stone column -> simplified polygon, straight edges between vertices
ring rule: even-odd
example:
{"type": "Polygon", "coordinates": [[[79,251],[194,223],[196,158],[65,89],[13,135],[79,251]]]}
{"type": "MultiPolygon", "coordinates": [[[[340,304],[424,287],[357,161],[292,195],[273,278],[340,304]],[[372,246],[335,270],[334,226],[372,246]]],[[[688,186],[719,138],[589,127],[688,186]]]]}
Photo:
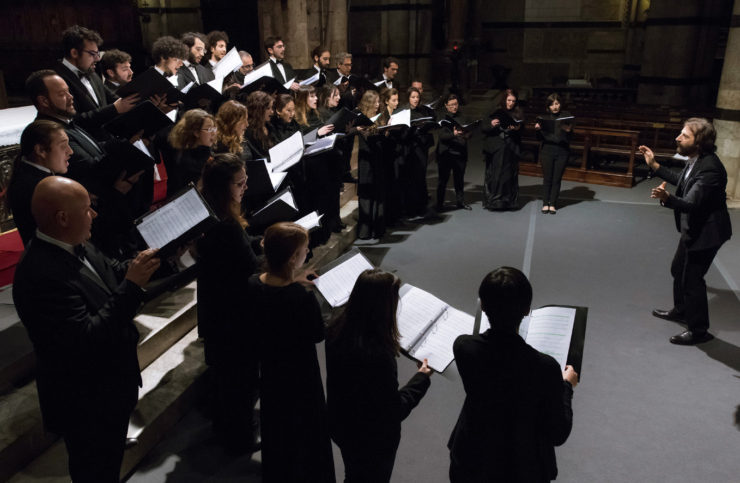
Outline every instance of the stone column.
{"type": "Polygon", "coordinates": [[[717,101],[717,115],[714,121],[714,125],[717,131],[717,153],[726,168],[728,176],[727,193],[733,207],[740,207],[740,70],[738,66],[740,62],[740,0],[735,0],[732,18],[724,60],[717,101]]]}
{"type": "Polygon", "coordinates": [[[348,44],[347,37],[347,23],[348,17],[347,4],[346,0],[330,0],[328,9],[328,23],[327,28],[326,43],[332,54],[342,51],[347,51],[348,44]]]}
{"type": "Polygon", "coordinates": [[[308,37],[307,0],[288,0],[287,4],[287,8],[283,10],[283,28],[282,37],[286,45],[286,60],[295,68],[308,68],[311,64],[309,56],[311,48],[309,45],[308,37]]]}

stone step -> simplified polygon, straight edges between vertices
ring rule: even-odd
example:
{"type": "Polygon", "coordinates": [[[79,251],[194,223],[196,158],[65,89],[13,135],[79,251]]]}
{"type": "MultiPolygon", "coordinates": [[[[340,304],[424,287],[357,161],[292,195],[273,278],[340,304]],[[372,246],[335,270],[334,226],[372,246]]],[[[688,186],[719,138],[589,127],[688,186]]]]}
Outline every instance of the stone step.
{"type": "MultiPolygon", "coordinates": [[[[205,367],[201,343],[197,339],[197,325],[195,292],[198,285],[194,282],[171,294],[165,294],[149,302],[135,320],[141,334],[139,357],[144,383],[138,404],[129,424],[129,436],[139,438],[139,444],[125,453],[121,476],[129,475],[140,461],[192,406],[198,394],[202,392],[205,367]]],[[[32,479],[47,482],[68,482],[66,451],[62,442],[43,432],[35,384],[31,383],[10,394],[10,405],[0,397],[0,428],[6,427],[1,416],[6,412],[11,426],[16,425],[18,429],[11,432],[17,437],[4,438],[0,429],[0,481],[24,482],[32,479]]],[[[356,224],[357,200],[354,194],[342,200],[340,216],[348,226],[340,233],[333,233],[327,243],[313,250],[313,257],[309,263],[316,267],[320,267],[342,254],[356,239],[356,224]]],[[[354,192],[355,185],[349,184],[345,191],[354,192]]]]}
{"type": "MultiPolygon", "coordinates": [[[[139,444],[125,453],[121,473],[122,478],[129,474],[141,460],[192,405],[199,388],[205,368],[202,345],[197,339],[197,330],[193,329],[159,357],[142,372],[143,386],[140,390],[139,402],[129,424],[129,436],[138,438],[139,444]]],[[[22,483],[30,480],[48,483],[68,483],[67,454],[63,441],[59,440],[7,481],[14,483],[22,483]]]]}
{"type": "MultiPolygon", "coordinates": [[[[39,407],[35,381],[32,380],[18,387],[8,386],[4,392],[0,394],[0,481],[15,473],[52,444],[56,438],[52,435],[44,432],[39,407]]],[[[142,369],[147,367],[197,325],[195,290],[196,286],[194,282],[177,291],[160,295],[146,304],[134,321],[140,333],[140,341],[138,349],[139,362],[142,369]]],[[[18,329],[27,340],[25,330],[21,325],[18,329]]]]}

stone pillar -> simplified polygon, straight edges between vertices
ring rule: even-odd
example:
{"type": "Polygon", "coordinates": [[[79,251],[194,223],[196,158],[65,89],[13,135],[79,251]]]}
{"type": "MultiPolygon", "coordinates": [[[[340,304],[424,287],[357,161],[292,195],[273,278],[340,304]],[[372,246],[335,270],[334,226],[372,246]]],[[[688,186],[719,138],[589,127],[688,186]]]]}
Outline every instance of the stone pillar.
{"type": "Polygon", "coordinates": [[[348,44],[347,39],[347,21],[348,17],[347,4],[346,0],[329,0],[328,20],[326,40],[326,44],[329,48],[332,54],[342,51],[347,51],[348,44]]]}
{"type": "Polygon", "coordinates": [[[740,62],[740,0],[735,0],[725,55],[717,100],[717,116],[714,120],[714,125],[717,131],[717,153],[726,168],[728,176],[727,194],[735,207],[740,207],[740,70],[738,66],[740,62]]]}
{"type": "Polygon", "coordinates": [[[287,0],[287,8],[283,10],[283,26],[282,37],[286,45],[286,60],[295,68],[308,68],[311,64],[309,56],[312,47],[309,46],[308,33],[307,0],[287,0]]]}
{"type": "Polygon", "coordinates": [[[653,0],[650,4],[646,25],[642,63],[638,89],[638,103],[643,104],[682,105],[698,105],[709,106],[711,102],[712,67],[721,29],[712,23],[723,13],[723,0],[686,0],[679,2],[672,0],[653,0]]]}

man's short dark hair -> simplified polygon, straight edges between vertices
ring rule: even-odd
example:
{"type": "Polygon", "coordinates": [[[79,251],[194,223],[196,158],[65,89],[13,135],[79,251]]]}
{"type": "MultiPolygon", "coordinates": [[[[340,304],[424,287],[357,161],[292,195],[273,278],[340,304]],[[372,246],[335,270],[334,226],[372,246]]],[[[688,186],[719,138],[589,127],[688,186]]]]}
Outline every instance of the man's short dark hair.
{"type": "Polygon", "coordinates": [[[320,57],[322,53],[326,52],[330,52],[329,48],[323,45],[319,45],[314,48],[311,53],[311,58],[313,59],[317,57],[320,57]]]}
{"type": "Polygon", "coordinates": [[[25,90],[27,94],[34,106],[37,106],[37,96],[48,96],[49,94],[48,88],[45,83],[45,78],[58,75],[55,71],[48,69],[42,70],[36,71],[29,75],[25,82],[25,90]]]}
{"type": "Polygon", "coordinates": [[[391,64],[394,63],[398,65],[399,65],[399,62],[397,58],[393,57],[387,57],[383,59],[383,68],[386,69],[390,68],[391,64]]]}
{"type": "Polygon", "coordinates": [[[226,32],[222,31],[215,30],[208,33],[206,39],[206,46],[209,53],[211,48],[215,47],[219,41],[224,41],[228,46],[229,38],[226,32]]]}
{"type": "Polygon", "coordinates": [[[264,43],[264,47],[267,52],[268,47],[269,48],[273,48],[275,44],[283,40],[280,36],[270,36],[265,39],[264,43]]]}
{"type": "Polygon", "coordinates": [[[153,43],[152,50],[152,57],[155,63],[159,63],[161,59],[177,58],[182,59],[187,59],[188,50],[185,44],[171,36],[164,36],[159,38],[153,43]]]}
{"type": "Polygon", "coordinates": [[[207,39],[203,33],[195,32],[186,32],[181,35],[180,39],[183,44],[185,44],[188,49],[192,48],[194,46],[196,38],[201,40],[205,44],[207,43],[207,39]]]}
{"type": "Polygon", "coordinates": [[[445,105],[451,101],[452,100],[458,100],[459,103],[459,98],[456,94],[452,93],[450,93],[445,96],[444,99],[444,103],[445,105]]]}
{"type": "Polygon", "coordinates": [[[479,288],[479,296],[482,309],[486,314],[493,328],[503,330],[515,330],[530,308],[532,299],[532,287],[526,276],[518,269],[504,266],[493,271],[485,276],[479,288]]]}
{"type": "Polygon", "coordinates": [[[72,48],[81,52],[84,48],[84,41],[93,41],[99,48],[103,43],[103,39],[96,31],[77,25],[73,25],[65,30],[62,34],[63,57],[68,57],[72,48]]]}
{"type": "Polygon", "coordinates": [[[99,64],[102,73],[105,74],[109,69],[115,72],[115,69],[118,64],[130,63],[132,59],[130,55],[123,51],[116,49],[112,49],[105,52],[102,58],[100,59],[99,64]]]}
{"type": "Polygon", "coordinates": [[[695,144],[697,147],[700,155],[704,155],[714,153],[716,150],[716,131],[712,123],[704,118],[689,118],[684,123],[685,126],[691,130],[695,137],[695,144]]]}
{"type": "Polygon", "coordinates": [[[46,151],[50,150],[51,144],[53,139],[52,135],[56,132],[60,131],[64,131],[64,125],[59,122],[48,120],[36,120],[27,126],[22,132],[20,142],[20,154],[28,158],[32,157],[36,145],[40,145],[46,151]]]}

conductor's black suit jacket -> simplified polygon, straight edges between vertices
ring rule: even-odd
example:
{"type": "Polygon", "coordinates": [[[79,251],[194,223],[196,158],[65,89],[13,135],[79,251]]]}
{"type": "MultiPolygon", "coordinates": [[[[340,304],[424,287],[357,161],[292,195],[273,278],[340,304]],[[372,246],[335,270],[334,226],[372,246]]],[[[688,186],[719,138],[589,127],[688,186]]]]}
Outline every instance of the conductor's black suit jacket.
{"type": "Polygon", "coordinates": [[[127,418],[136,403],[138,388],[141,382],[137,353],[138,332],[132,320],[140,304],[142,289],[124,278],[127,265],[105,258],[91,244],[87,244],[87,259],[102,279],[98,279],[80,259],[59,247],[34,237],[18,264],[14,280],[13,293],[16,310],[32,341],[37,361],[36,381],[44,424],[47,430],[63,435],[74,429],[81,419],[89,420],[91,414],[114,414],[127,418]]]}
{"type": "Polygon", "coordinates": [[[656,175],[677,186],[676,191],[662,204],[674,210],[676,228],[681,234],[681,238],[688,250],[703,250],[720,246],[731,237],[731,224],[726,202],[726,192],[727,176],[725,168],[717,156],[713,153],[698,157],[688,177],[684,179],[687,166],[680,172],[662,166],[656,171],[656,175]]]}
{"type": "Polygon", "coordinates": [[[74,99],[74,106],[77,113],[75,119],[81,126],[99,141],[110,139],[110,134],[102,128],[102,125],[116,117],[118,113],[113,104],[119,97],[104,85],[103,81],[97,73],[91,73],[89,79],[98,102],[94,100],[76,73],[73,72],[61,62],[57,62],[54,68],[58,75],[64,79],[74,99]]]}
{"type": "Polygon", "coordinates": [[[526,343],[518,334],[491,330],[479,335],[465,335],[458,337],[453,346],[454,355],[466,394],[465,402],[448,444],[451,454],[452,468],[458,468],[458,478],[451,481],[468,483],[489,482],[538,482],[549,481],[557,476],[554,446],[562,445],[570,434],[572,423],[572,388],[564,381],[558,363],[550,356],[540,353],[526,343]]]}

